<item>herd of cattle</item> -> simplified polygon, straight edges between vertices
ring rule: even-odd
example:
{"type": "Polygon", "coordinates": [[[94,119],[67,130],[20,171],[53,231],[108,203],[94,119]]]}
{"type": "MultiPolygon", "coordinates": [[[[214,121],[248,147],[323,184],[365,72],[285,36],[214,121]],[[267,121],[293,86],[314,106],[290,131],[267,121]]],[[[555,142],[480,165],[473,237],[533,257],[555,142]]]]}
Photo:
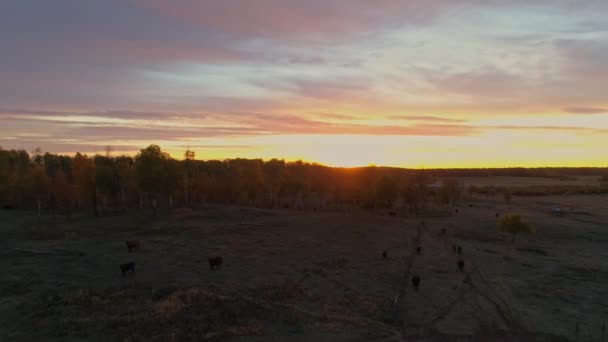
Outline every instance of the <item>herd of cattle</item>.
{"type": "MultiPolygon", "coordinates": [[[[209,257],[208,262],[211,270],[220,270],[224,259],[220,256],[216,256],[214,257],[209,257]]],[[[135,262],[131,262],[120,264],[120,269],[124,277],[128,273],[135,274],[135,262]]],[[[140,250],[140,241],[136,240],[129,240],[125,242],[129,253],[140,250]]],[[[417,292],[420,286],[421,277],[418,275],[414,275],[411,280],[414,288],[417,292]]],[[[461,245],[452,245],[453,252],[462,257],[463,250],[461,245]]],[[[464,271],[465,262],[460,256],[457,262],[457,266],[461,272],[464,271]]],[[[421,255],[422,251],[422,246],[416,246],[416,254],[421,255]]],[[[388,259],[388,251],[384,250],[382,253],[382,259],[388,259]]],[[[441,228],[441,235],[447,235],[447,229],[445,228],[441,228]]],[[[500,217],[500,213],[496,213],[496,218],[500,217]]]]}
{"type": "MultiPolygon", "coordinates": [[[[418,275],[413,275],[411,279],[413,287],[417,292],[420,286],[421,277],[418,275]]],[[[453,244],[453,252],[459,254],[457,255],[462,256],[463,250],[461,245],[453,244]]],[[[463,259],[459,258],[457,262],[458,267],[461,272],[464,271],[465,264],[463,259]]],[[[422,247],[417,245],[416,250],[416,254],[421,255],[422,253],[422,247]]],[[[382,253],[382,258],[387,260],[388,256],[388,251],[384,250],[382,253]]],[[[445,235],[445,227],[441,232],[445,235]]]]}
{"type": "MultiPolygon", "coordinates": [[[[208,259],[209,265],[211,270],[217,270],[221,269],[221,266],[223,262],[223,258],[219,256],[214,257],[209,257],[208,259]]],[[[120,265],[120,269],[124,277],[128,273],[135,274],[135,262],[131,261],[132,262],[125,263],[120,265]]],[[[139,250],[141,245],[140,241],[136,240],[129,240],[125,242],[129,253],[134,252],[139,250]]]]}

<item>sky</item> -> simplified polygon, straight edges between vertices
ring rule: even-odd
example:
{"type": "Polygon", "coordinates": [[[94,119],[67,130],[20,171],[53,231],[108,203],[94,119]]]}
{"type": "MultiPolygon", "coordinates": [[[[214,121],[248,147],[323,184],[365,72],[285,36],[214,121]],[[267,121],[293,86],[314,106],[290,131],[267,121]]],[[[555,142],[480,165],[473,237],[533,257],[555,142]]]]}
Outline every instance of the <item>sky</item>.
{"type": "Polygon", "coordinates": [[[103,153],[108,145],[114,153],[132,154],[154,142],[178,159],[188,147],[196,152],[197,159],[258,158],[300,159],[335,166],[377,165],[414,167],[608,166],[608,1],[604,0],[238,0],[8,0],[0,2],[0,146],[57,153],[103,153]]]}

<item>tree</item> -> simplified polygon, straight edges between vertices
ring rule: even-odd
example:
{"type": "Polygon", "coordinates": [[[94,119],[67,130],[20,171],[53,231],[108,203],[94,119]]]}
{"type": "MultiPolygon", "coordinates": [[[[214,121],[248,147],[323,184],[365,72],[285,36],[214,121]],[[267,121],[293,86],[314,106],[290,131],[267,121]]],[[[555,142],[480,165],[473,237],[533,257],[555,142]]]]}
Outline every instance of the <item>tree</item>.
{"type": "Polygon", "coordinates": [[[42,201],[49,196],[49,192],[50,182],[44,167],[40,165],[36,165],[34,168],[30,169],[28,176],[28,183],[29,193],[33,195],[36,201],[38,216],[41,216],[42,201]]]}
{"type": "Polygon", "coordinates": [[[458,181],[457,179],[452,178],[448,179],[444,179],[441,184],[439,191],[438,198],[440,202],[444,207],[446,213],[450,213],[450,208],[454,206],[459,200],[461,196],[463,187],[458,181]]]}
{"type": "Polygon", "coordinates": [[[268,206],[272,208],[277,205],[278,199],[277,197],[281,190],[281,185],[283,181],[285,166],[285,161],[283,160],[273,159],[263,164],[264,183],[266,190],[268,194],[267,201],[268,206]]]}
{"type": "Polygon", "coordinates": [[[56,173],[53,182],[52,189],[53,197],[56,202],[57,207],[63,210],[66,216],[66,220],[70,218],[73,201],[74,194],[72,185],[68,183],[67,178],[63,170],[59,169],[56,173]]]}
{"type": "Polygon", "coordinates": [[[195,152],[190,150],[189,146],[184,154],[184,201],[187,206],[189,202],[189,196],[188,198],[189,190],[189,171],[190,165],[192,160],[195,159],[195,152]]]}
{"type": "Polygon", "coordinates": [[[506,233],[512,234],[512,242],[514,242],[517,234],[525,233],[528,234],[534,233],[535,231],[534,227],[528,223],[522,220],[521,216],[514,214],[506,214],[499,220],[498,227],[499,231],[506,233]]]}
{"type": "Polygon", "coordinates": [[[130,190],[135,189],[133,171],[133,167],[134,163],[132,158],[127,156],[120,156],[115,159],[115,165],[117,178],[117,182],[119,186],[120,190],[121,201],[122,211],[126,210],[126,200],[127,194],[130,190]]]}
{"type": "Polygon", "coordinates": [[[98,191],[102,196],[102,209],[106,210],[108,197],[112,198],[119,193],[120,189],[119,179],[116,172],[115,163],[116,159],[108,156],[96,155],[93,158],[95,166],[95,183],[98,191]]]}
{"type": "Polygon", "coordinates": [[[376,187],[376,201],[384,208],[391,208],[394,202],[398,195],[397,183],[394,178],[387,175],[383,175],[377,182],[376,187]]]}
{"type": "Polygon", "coordinates": [[[167,162],[170,158],[168,154],[162,151],[158,145],[151,145],[146,148],[141,150],[139,154],[135,157],[135,173],[137,182],[140,190],[145,194],[149,194],[153,196],[152,203],[153,212],[156,214],[156,203],[157,197],[161,195],[167,186],[166,177],[167,179],[167,162]]]}
{"type": "Polygon", "coordinates": [[[81,205],[87,203],[91,204],[93,215],[97,217],[97,192],[95,163],[92,159],[83,154],[77,153],[73,159],[73,172],[74,182],[77,188],[78,200],[81,205]]]}

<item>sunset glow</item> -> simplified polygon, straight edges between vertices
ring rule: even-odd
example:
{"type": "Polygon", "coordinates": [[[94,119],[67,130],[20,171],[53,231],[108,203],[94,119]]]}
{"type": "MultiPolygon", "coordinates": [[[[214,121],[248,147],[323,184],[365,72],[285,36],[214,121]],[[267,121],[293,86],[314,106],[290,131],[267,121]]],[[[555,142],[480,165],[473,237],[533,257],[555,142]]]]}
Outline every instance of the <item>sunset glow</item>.
{"type": "Polygon", "coordinates": [[[43,2],[26,0],[0,4],[0,146],[71,154],[76,152],[101,153],[109,145],[115,153],[133,154],[153,142],[180,159],[187,146],[195,150],[197,159],[251,158],[303,160],[338,166],[384,165],[422,168],[431,167],[608,166],[608,0],[505,1],[441,0],[236,1],[152,0],[74,2],[65,0],[43,2]]]}

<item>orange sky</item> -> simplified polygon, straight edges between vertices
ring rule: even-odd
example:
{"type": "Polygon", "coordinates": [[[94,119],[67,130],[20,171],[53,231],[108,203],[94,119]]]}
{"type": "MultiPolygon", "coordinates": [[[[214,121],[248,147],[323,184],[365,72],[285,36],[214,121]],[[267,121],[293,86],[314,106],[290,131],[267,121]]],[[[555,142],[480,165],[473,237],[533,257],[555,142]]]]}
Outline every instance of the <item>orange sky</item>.
{"type": "Polygon", "coordinates": [[[132,154],[154,142],[178,158],[189,145],[201,159],[237,157],[300,159],[338,166],[380,165],[414,167],[608,166],[608,99],[605,87],[608,82],[608,2],[600,0],[569,1],[517,0],[506,2],[458,0],[408,1],[321,0],[216,1],[173,0],[93,1],[87,4],[58,0],[50,4],[26,1],[16,2],[0,10],[0,146],[65,153],[102,152],[109,145],[114,151],[132,154]]]}

